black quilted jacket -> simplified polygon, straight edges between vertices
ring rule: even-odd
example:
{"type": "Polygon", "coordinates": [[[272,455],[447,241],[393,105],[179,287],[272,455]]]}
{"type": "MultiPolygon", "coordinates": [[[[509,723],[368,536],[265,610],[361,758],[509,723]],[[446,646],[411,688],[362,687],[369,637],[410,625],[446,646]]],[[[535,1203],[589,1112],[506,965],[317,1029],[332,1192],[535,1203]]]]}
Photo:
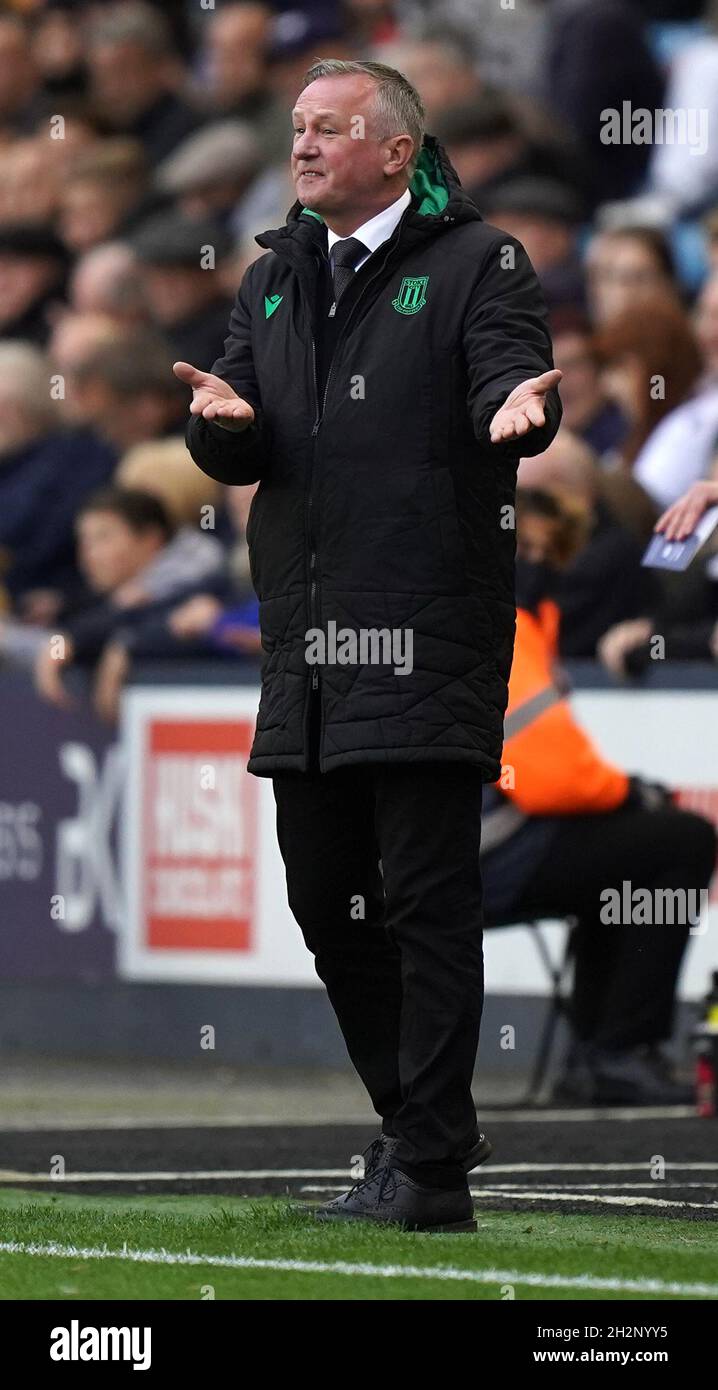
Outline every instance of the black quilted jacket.
{"type": "Polygon", "coordinates": [[[283,227],[256,238],[269,252],[250,265],[236,297],[223,356],[211,368],[256,408],[256,423],[239,435],[198,417],[190,417],[186,442],[197,464],[214,479],[239,484],[261,480],[249,516],[248,543],[262,631],[262,692],[249,770],[259,775],[306,769],[309,704],[313,687],[321,704],[320,770],[356,763],[460,760],[478,765],[489,782],[499,777],[503,721],[514,634],[512,505],[518,456],[542,451],[556,433],[562,409],[555,390],[547,399],[547,424],[517,443],[493,446],[488,437],[488,422],[513,387],[553,366],[542,293],[524,250],[512,237],[486,224],[462,189],[442,147],[428,135],[411,185],[412,199],[395,232],[362,266],[341,299],[337,342],[321,401],[316,386],[316,289],[321,257],[326,251],[326,225],[296,202],[283,227]],[[309,630],[356,636],[349,663],[308,664],[309,630]],[[380,630],[392,632],[408,673],[399,674],[386,648],[360,636],[380,630]]]}

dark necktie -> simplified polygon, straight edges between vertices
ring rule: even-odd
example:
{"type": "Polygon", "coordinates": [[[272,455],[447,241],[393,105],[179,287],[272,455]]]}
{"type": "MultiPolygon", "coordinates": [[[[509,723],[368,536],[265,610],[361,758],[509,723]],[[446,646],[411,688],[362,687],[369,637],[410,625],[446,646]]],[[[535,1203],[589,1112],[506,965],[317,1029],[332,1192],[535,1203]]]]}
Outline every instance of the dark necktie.
{"type": "Polygon", "coordinates": [[[368,254],[368,248],[360,241],[355,238],[348,238],[335,242],[332,253],[333,259],[333,279],[335,300],[336,304],[354,276],[357,261],[368,254]]]}

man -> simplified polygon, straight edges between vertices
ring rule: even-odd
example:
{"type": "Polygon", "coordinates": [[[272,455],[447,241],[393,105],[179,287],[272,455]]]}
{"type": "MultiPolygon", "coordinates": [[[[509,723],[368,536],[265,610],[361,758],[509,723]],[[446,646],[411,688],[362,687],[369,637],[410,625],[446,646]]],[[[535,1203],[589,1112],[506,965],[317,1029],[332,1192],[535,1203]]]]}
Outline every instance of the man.
{"type": "Polygon", "coordinates": [[[116,463],[114,451],[89,430],[64,428],[60,404],[51,398],[47,385],[51,367],[44,353],[27,341],[0,341],[0,578],[1,608],[23,622],[52,622],[62,600],[80,589],[80,578],[75,561],[74,520],[81,505],[92,492],[109,481],[116,463]]]}
{"type": "Polygon", "coordinates": [[[104,135],[128,135],[140,141],[151,168],[166,157],[202,122],[200,112],[177,92],[180,61],[175,46],[169,17],[157,6],[134,0],[134,3],[95,7],[83,34],[92,109],[104,135]]]}
{"type": "Polygon", "coordinates": [[[77,346],[68,365],[66,413],[77,425],[89,428],[119,455],[134,445],[177,433],[181,409],[171,372],[172,357],[166,338],[153,328],[138,326],[132,329],[119,329],[113,338],[97,339],[93,347],[91,334],[77,346]]]}
{"type": "Polygon", "coordinates": [[[174,354],[181,356],[191,349],[199,366],[203,368],[214,362],[225,332],[231,301],[222,284],[222,270],[232,250],[231,237],[215,217],[191,218],[171,208],[155,215],[143,224],[129,241],[139,264],[140,277],[154,323],[165,334],[174,354]],[[212,247],[216,264],[211,268],[205,266],[197,249],[203,246],[212,247]]]}
{"type": "Polygon", "coordinates": [[[46,348],[51,330],[51,314],[58,311],[63,304],[69,259],[66,249],[50,227],[42,223],[9,221],[0,222],[0,335],[4,339],[17,339],[32,343],[41,348],[46,348]]]}
{"type": "Polygon", "coordinates": [[[574,511],[549,491],[523,485],[527,470],[521,464],[517,497],[517,627],[505,724],[502,784],[487,790],[483,809],[481,862],[486,923],[492,925],[569,915],[577,920],[571,943],[574,967],[571,1012],[573,1042],[553,1099],[581,1105],[689,1105],[693,1088],[674,1078],[662,1047],[672,1036],[678,979],[694,911],[713,874],[716,862],[716,832],[709,820],[675,805],[671,790],[631,775],[603,757],[574,715],[563,680],[557,679],[558,632],[563,620],[555,601],[561,574],[570,563],[578,538],[574,511]],[[627,880],[654,898],[666,892],[666,918],[649,924],[606,912],[606,892],[614,889],[617,901],[627,880]]]}
{"type": "Polygon", "coordinates": [[[481,886],[478,865],[482,781],[497,779],[514,627],[512,509],[518,456],[544,449],[558,428],[560,409],[541,293],[524,251],[512,238],[484,225],[436,140],[423,134],[423,106],[403,75],[380,64],[322,60],[310,70],[294,111],[293,171],[298,197],[283,227],[256,238],[270,253],[251,264],[238,293],[223,356],[208,375],[181,361],[174,372],[194,390],[186,442],[208,475],[232,484],[261,480],[249,517],[248,542],[263,639],[263,690],[249,771],[273,778],[289,899],[340,1023],[347,1047],[384,1126],[372,1147],[365,1179],[321,1213],[330,1220],[363,1217],[425,1229],[474,1229],[466,1172],[487,1153],[470,1096],[482,1005],[481,886]],[[322,664],[317,631],[328,640],[330,661],[322,664]],[[344,632],[342,653],[332,656],[331,638],[344,632]]]}

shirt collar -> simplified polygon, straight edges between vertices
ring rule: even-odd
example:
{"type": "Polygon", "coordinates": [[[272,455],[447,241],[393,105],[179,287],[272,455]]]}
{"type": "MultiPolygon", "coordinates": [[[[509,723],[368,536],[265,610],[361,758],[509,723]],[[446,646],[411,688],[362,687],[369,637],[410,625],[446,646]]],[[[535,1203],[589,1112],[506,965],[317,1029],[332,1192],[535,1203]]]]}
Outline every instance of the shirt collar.
{"type": "MultiPolygon", "coordinates": [[[[408,187],[396,201],[354,230],[350,235],[359,240],[367,247],[367,255],[371,254],[385,241],[391,236],[405,210],[411,202],[411,195],[408,187]]],[[[336,241],[348,239],[339,235],[327,227],[328,238],[327,253],[330,254],[336,241]]]]}

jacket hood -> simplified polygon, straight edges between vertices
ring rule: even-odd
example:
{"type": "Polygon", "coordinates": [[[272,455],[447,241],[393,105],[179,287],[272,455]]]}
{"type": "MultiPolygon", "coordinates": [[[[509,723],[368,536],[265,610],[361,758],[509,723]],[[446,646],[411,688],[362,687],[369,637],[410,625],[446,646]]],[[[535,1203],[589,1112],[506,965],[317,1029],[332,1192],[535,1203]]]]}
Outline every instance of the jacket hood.
{"type": "MultiPolygon", "coordinates": [[[[445,229],[460,222],[482,219],[480,212],[463,188],[443,146],[434,136],[427,134],[424,139],[415,170],[409,185],[412,201],[402,221],[421,235],[445,229]]],[[[285,234],[295,232],[299,225],[324,224],[322,215],[304,207],[298,199],[288,211],[285,228],[276,230],[285,234]]],[[[276,232],[269,232],[255,238],[260,245],[265,245],[264,236],[276,237],[276,232]]]]}

